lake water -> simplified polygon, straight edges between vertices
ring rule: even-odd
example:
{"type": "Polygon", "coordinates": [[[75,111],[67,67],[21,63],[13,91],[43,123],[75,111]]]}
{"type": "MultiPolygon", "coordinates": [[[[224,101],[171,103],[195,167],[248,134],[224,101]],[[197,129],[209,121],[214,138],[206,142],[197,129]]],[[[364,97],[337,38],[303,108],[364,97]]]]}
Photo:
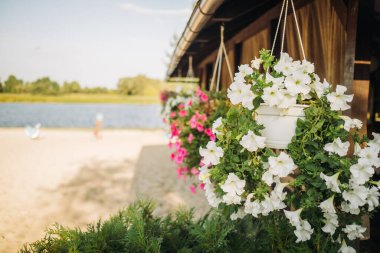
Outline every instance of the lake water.
{"type": "Polygon", "coordinates": [[[39,103],[0,103],[0,127],[24,127],[27,125],[34,125],[41,122],[42,127],[53,128],[92,128],[95,124],[96,115],[99,113],[103,114],[103,128],[158,128],[163,126],[160,115],[161,106],[157,104],[153,105],[110,104],[61,104],[39,103]]]}

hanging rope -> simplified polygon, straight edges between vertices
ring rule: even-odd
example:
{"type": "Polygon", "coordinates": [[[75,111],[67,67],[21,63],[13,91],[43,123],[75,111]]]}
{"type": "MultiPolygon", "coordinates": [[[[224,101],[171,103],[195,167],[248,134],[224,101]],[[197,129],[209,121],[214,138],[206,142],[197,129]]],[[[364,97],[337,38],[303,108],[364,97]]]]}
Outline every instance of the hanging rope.
{"type": "Polygon", "coordinates": [[[224,40],[224,25],[221,25],[221,34],[220,45],[218,51],[212,78],[211,81],[210,90],[211,92],[214,88],[215,84],[215,79],[217,79],[216,86],[216,91],[219,91],[220,87],[220,83],[221,71],[222,66],[223,54],[224,54],[225,59],[231,81],[232,83],[233,79],[233,76],[227,52],[225,47],[224,40]]]}
{"type": "MultiPolygon", "coordinates": [[[[283,18],[284,19],[282,32],[281,47],[281,52],[282,54],[284,45],[285,37],[287,19],[289,2],[289,0],[283,0],[282,8],[281,9],[278,23],[272,46],[271,53],[273,56],[273,53],[277,38],[282,19],[283,18]],[[285,8],[285,13],[284,11],[285,8]]],[[[296,11],[294,5],[293,0],[290,0],[291,5],[296,27],[297,32],[303,58],[304,59],[306,59],[303,44],[301,35],[297,18],[296,11]]]]}
{"type": "Polygon", "coordinates": [[[294,18],[296,26],[297,32],[298,32],[298,36],[300,43],[301,48],[304,61],[305,60],[306,60],[303,44],[301,35],[297,19],[296,11],[295,10],[293,0],[291,0],[292,9],[293,9],[294,18]]]}

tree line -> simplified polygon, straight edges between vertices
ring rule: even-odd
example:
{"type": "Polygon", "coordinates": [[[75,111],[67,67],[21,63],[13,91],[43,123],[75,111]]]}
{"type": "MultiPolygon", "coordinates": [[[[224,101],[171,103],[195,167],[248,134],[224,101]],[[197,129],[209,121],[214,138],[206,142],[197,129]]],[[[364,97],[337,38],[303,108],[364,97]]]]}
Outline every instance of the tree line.
{"type": "Polygon", "coordinates": [[[61,85],[48,77],[43,77],[31,82],[26,82],[11,74],[4,82],[0,82],[0,93],[28,94],[49,95],[74,94],[76,93],[97,94],[115,93],[125,95],[158,95],[162,81],[150,78],[144,75],[138,75],[134,77],[128,77],[120,78],[115,89],[111,89],[99,86],[97,87],[82,87],[78,81],[65,82],[61,85]]]}

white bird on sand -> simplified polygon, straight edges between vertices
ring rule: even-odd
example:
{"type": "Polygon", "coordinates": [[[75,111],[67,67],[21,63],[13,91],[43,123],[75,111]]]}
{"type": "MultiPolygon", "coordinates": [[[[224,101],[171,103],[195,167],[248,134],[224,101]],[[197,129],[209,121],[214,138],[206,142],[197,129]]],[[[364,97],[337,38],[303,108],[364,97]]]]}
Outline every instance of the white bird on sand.
{"type": "Polygon", "coordinates": [[[40,136],[40,130],[41,124],[39,123],[37,124],[33,127],[28,125],[27,127],[26,125],[25,132],[26,134],[29,138],[34,139],[38,139],[40,136]]]}

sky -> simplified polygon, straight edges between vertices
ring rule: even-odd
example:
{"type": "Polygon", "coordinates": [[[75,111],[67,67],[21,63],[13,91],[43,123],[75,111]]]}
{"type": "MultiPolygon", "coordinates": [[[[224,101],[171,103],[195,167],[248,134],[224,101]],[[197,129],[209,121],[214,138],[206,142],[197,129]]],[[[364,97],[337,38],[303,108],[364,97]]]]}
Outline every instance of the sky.
{"type": "Polygon", "coordinates": [[[26,81],[32,81],[38,78],[46,76],[61,83],[65,81],[79,81],[81,85],[90,87],[99,86],[114,88],[119,78],[144,74],[150,77],[164,79],[168,60],[166,53],[172,53],[170,46],[170,41],[174,33],[181,34],[190,15],[194,0],[32,0],[0,0],[0,80],[4,81],[11,73],[26,81]]]}

